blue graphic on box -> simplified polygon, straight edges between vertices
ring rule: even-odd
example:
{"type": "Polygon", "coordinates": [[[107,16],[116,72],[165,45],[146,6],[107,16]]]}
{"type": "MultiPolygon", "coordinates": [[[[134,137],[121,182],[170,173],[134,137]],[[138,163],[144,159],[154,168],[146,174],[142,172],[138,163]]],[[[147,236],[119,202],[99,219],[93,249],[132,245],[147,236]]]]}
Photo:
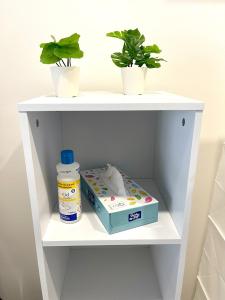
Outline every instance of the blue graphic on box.
{"type": "Polygon", "coordinates": [[[137,211],[137,212],[132,213],[128,215],[128,220],[129,222],[139,219],[141,219],[141,211],[137,211]]]}
{"type": "Polygon", "coordinates": [[[60,217],[62,220],[69,221],[76,221],[77,219],[77,213],[69,215],[67,215],[60,213],[60,217]]]}

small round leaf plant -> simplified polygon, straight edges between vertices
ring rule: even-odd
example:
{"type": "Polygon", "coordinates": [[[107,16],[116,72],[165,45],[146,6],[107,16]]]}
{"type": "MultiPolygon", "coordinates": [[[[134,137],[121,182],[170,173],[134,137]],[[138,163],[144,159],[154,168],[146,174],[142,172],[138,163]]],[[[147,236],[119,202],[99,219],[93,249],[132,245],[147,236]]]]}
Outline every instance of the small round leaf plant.
{"type": "Polygon", "coordinates": [[[82,58],[84,53],[80,49],[79,45],[79,41],[80,35],[76,33],[75,33],[70,36],[65,38],[61,39],[57,42],[54,36],[51,36],[53,40],[52,42],[45,43],[41,43],[40,46],[42,48],[42,52],[40,57],[40,61],[45,64],[52,64],[57,63],[55,64],[59,67],[71,67],[71,59],[73,58],[77,59],[82,58]]]}
{"type": "Polygon", "coordinates": [[[152,54],[159,54],[161,51],[157,45],[155,44],[148,46],[144,46],[143,44],[145,41],[145,36],[137,29],[131,29],[127,30],[110,32],[106,34],[108,37],[112,37],[120,39],[123,41],[123,46],[121,52],[116,52],[111,55],[112,60],[115,65],[121,68],[136,66],[140,67],[145,66],[150,69],[151,68],[158,68],[161,66],[160,61],[165,61],[164,59],[157,57],[153,57],[152,54]]]}

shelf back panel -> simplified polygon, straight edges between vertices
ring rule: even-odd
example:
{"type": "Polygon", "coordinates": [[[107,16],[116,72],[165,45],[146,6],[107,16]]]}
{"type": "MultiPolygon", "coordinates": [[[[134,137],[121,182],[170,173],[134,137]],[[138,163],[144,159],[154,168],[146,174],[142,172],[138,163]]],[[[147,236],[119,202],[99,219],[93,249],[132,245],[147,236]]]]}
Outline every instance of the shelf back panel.
{"type": "Polygon", "coordinates": [[[155,112],[144,112],[136,111],[134,112],[62,112],[62,119],[63,143],[64,147],[73,148],[77,154],[77,159],[80,163],[82,169],[86,169],[100,167],[110,163],[120,168],[126,173],[133,178],[152,178],[153,172],[153,156],[154,144],[155,122],[155,112]]]}

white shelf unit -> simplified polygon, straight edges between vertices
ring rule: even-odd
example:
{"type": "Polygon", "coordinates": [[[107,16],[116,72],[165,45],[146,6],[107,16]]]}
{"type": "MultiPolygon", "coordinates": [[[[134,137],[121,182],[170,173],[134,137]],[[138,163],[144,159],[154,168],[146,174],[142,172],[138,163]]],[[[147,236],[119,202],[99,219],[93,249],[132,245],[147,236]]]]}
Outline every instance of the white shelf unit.
{"type": "Polygon", "coordinates": [[[126,96],[118,94],[102,92],[86,92],[76,98],[66,99],[51,97],[42,97],[19,103],[18,108],[20,114],[23,142],[35,238],[43,300],[147,300],[180,300],[191,205],[191,197],[194,181],[201,116],[204,106],[202,102],[171,94],[160,92],[138,96],[126,96]],[[82,169],[104,166],[108,161],[119,167],[136,180],[148,191],[158,198],[160,203],[158,222],[115,234],[109,235],[84,197],[82,198],[83,214],[80,222],[70,225],[60,222],[56,207],[57,203],[56,172],[55,168],[62,148],[73,148],[77,154],[77,159],[81,164],[82,169]]]}

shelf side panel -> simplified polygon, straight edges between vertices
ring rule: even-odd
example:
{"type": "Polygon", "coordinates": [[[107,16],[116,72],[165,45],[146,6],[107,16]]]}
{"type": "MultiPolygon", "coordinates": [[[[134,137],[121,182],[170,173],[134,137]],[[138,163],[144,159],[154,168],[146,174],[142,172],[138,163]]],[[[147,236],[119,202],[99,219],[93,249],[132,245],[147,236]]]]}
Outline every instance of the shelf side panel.
{"type": "Polygon", "coordinates": [[[201,122],[202,114],[201,112],[197,112],[195,113],[194,122],[193,135],[191,148],[190,161],[188,172],[188,180],[186,197],[184,223],[183,236],[183,240],[181,246],[180,262],[179,263],[178,278],[176,296],[176,300],[180,299],[181,295],[181,291],[183,282],[183,276],[184,272],[185,260],[187,250],[188,234],[190,226],[190,218],[192,203],[192,197],[193,189],[195,181],[195,177],[197,164],[198,153],[199,141],[201,122]]]}
{"type": "Polygon", "coordinates": [[[37,189],[37,197],[41,227],[41,235],[44,236],[49,220],[50,220],[53,209],[57,202],[57,197],[56,164],[59,160],[59,156],[62,145],[61,124],[61,116],[59,112],[30,112],[28,115],[32,138],[32,153],[34,166],[35,178],[37,189]]]}
{"type": "Polygon", "coordinates": [[[175,299],[176,292],[177,286],[178,270],[180,254],[180,245],[154,245],[154,247],[151,247],[151,252],[154,266],[157,276],[162,296],[164,300],[170,300],[175,299]]]}
{"type": "Polygon", "coordinates": [[[39,214],[39,209],[37,195],[37,187],[35,177],[34,163],[32,149],[32,143],[33,143],[31,131],[27,113],[21,113],[20,116],[21,131],[26,169],[28,184],[30,202],[32,215],[33,226],[35,241],[35,245],[37,254],[37,258],[39,273],[42,292],[43,300],[49,300],[48,293],[48,289],[46,277],[44,257],[42,243],[41,228],[39,214]]]}
{"type": "Polygon", "coordinates": [[[161,194],[163,194],[167,207],[182,238],[177,275],[177,279],[175,299],[180,299],[182,286],[186,251],[192,199],[192,195],[195,177],[197,161],[199,140],[201,120],[202,112],[173,112],[173,114],[167,114],[163,111],[159,119],[160,123],[158,127],[158,140],[156,148],[156,152],[157,170],[155,170],[156,178],[159,186],[161,194]]]}
{"type": "Polygon", "coordinates": [[[176,111],[172,112],[158,112],[158,120],[156,144],[155,151],[155,176],[160,192],[162,196],[180,235],[182,236],[183,231],[187,190],[188,182],[189,168],[191,156],[191,152],[193,133],[195,118],[195,112],[185,112],[176,111]]]}
{"type": "Polygon", "coordinates": [[[44,251],[45,266],[46,272],[46,276],[48,287],[49,300],[53,299],[56,300],[60,300],[63,289],[63,286],[66,273],[68,265],[68,263],[70,252],[70,248],[68,247],[52,247],[50,248],[45,248],[44,251]]]}

